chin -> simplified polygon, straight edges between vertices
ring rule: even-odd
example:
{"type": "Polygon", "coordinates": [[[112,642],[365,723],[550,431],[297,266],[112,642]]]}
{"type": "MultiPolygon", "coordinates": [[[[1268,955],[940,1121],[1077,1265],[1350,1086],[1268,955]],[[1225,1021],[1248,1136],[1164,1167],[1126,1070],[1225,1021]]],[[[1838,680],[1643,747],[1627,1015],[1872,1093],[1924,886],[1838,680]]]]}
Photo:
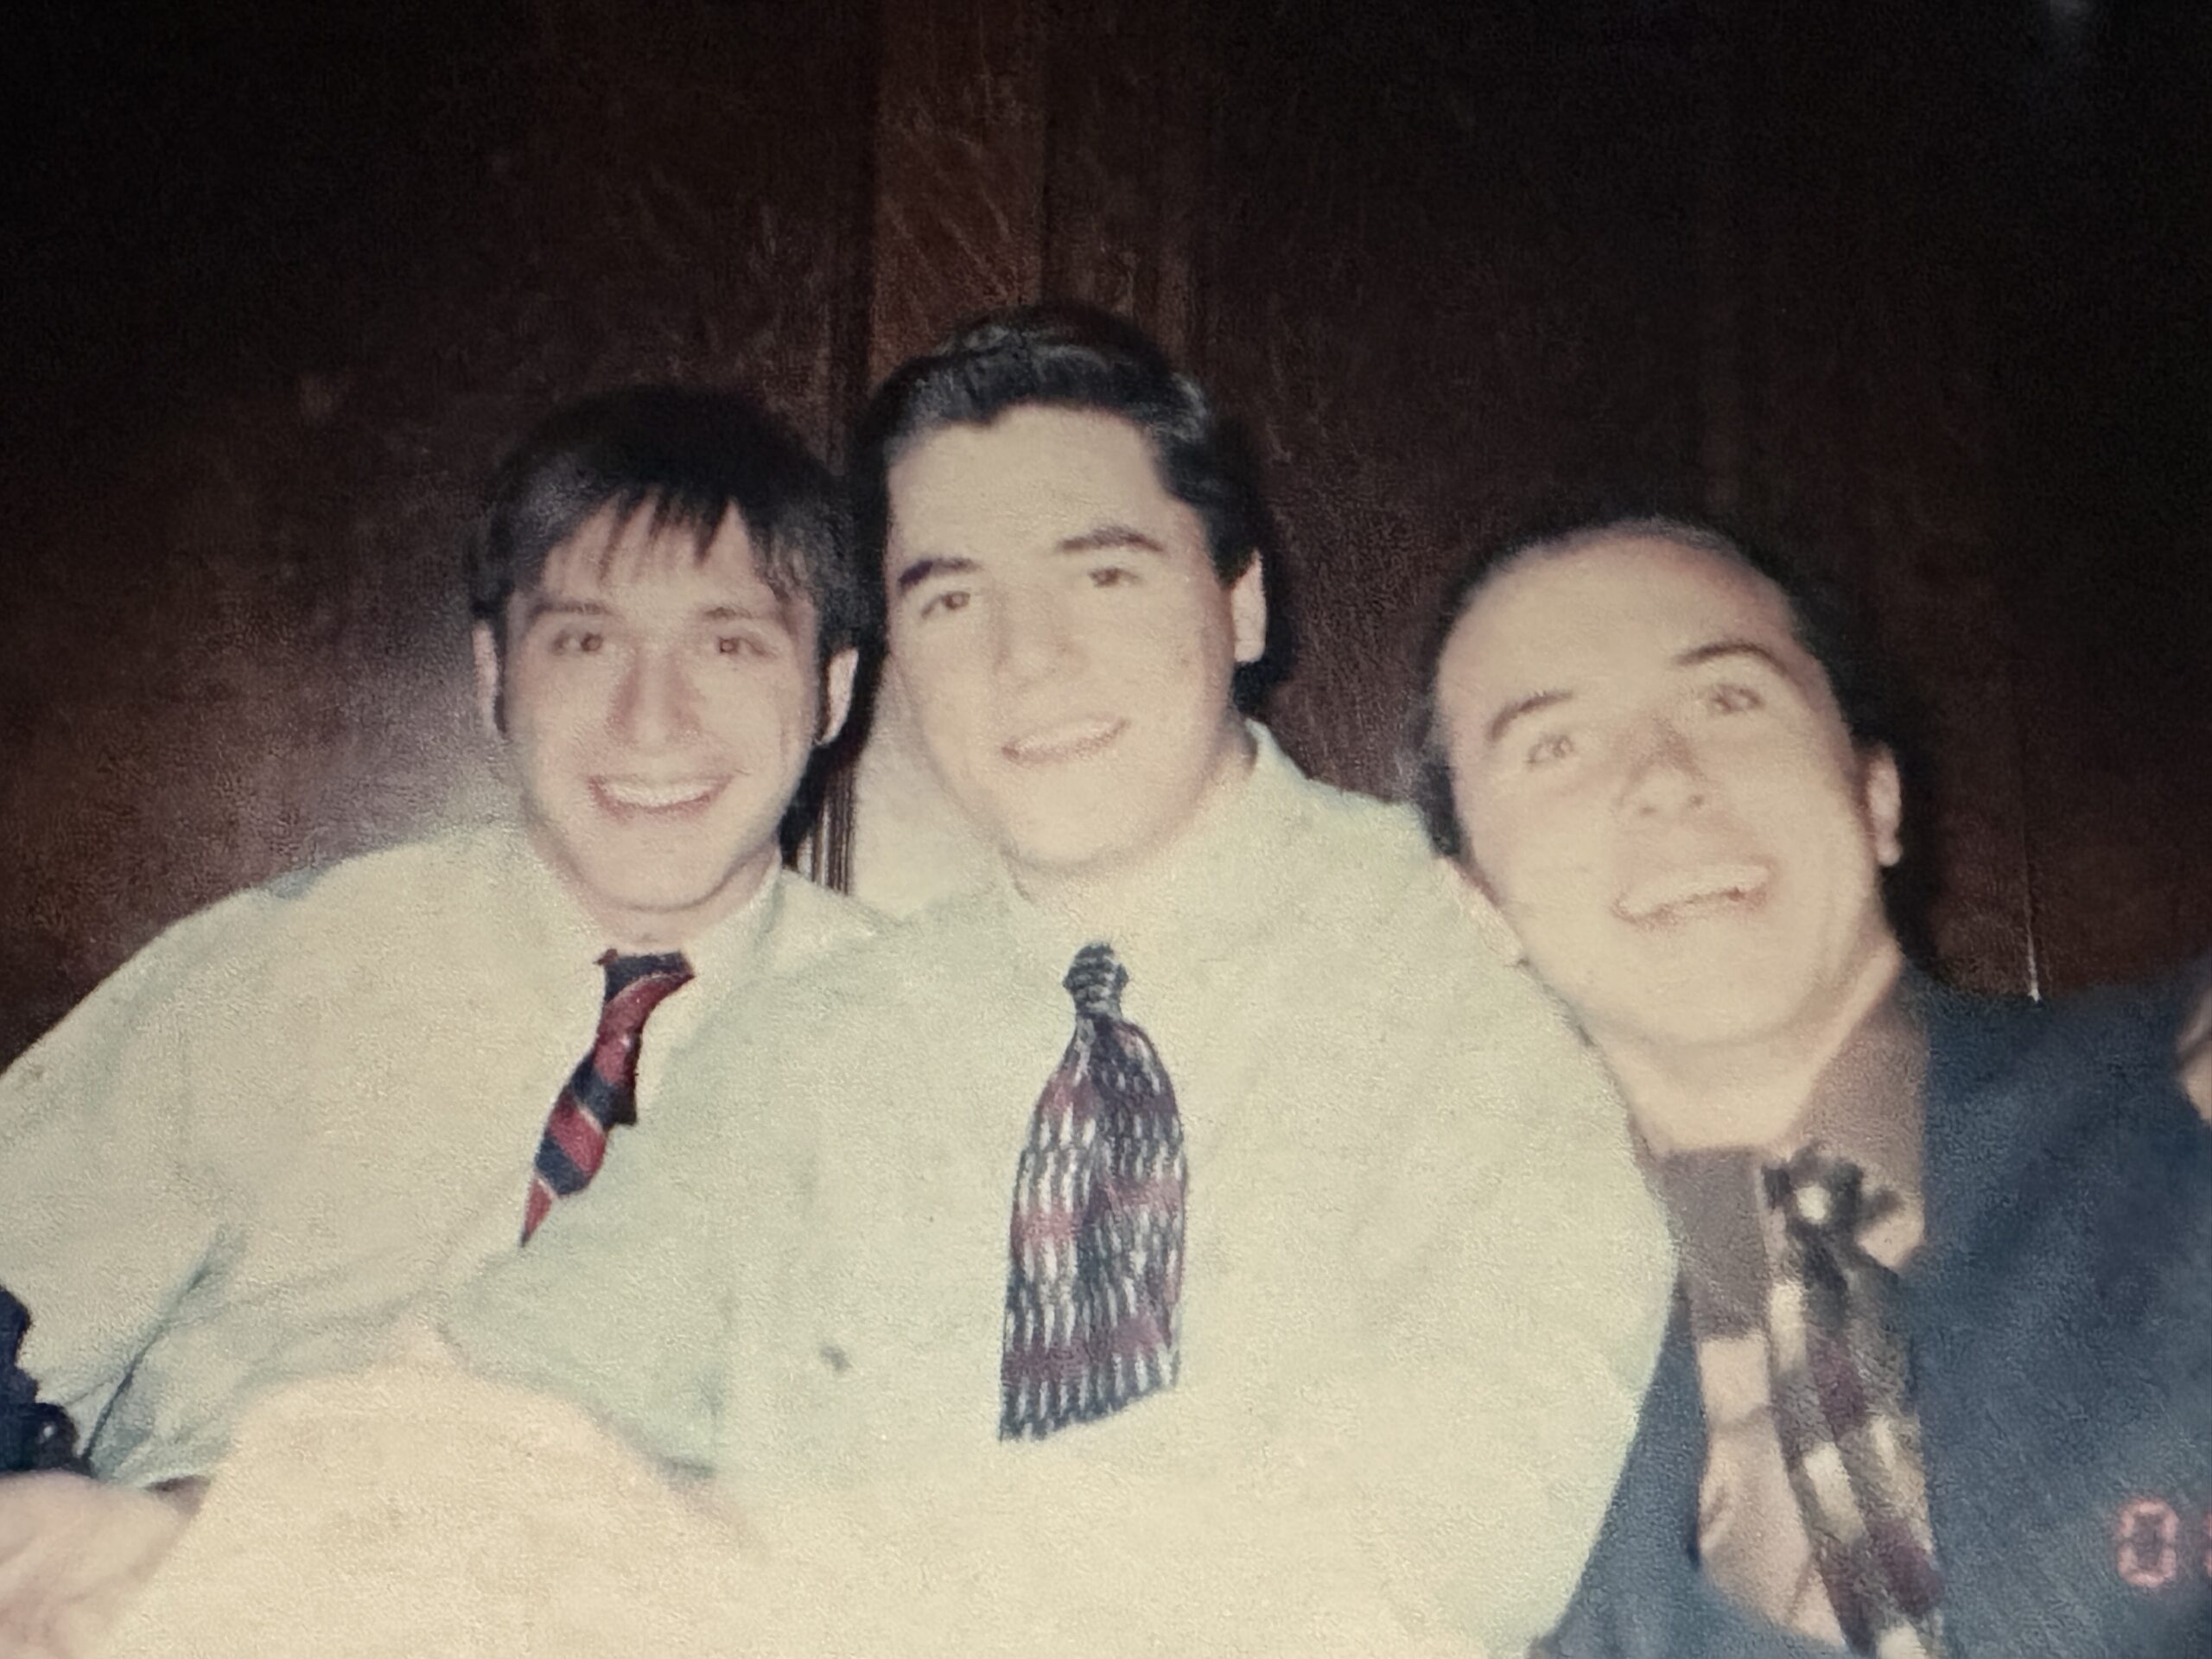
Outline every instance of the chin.
{"type": "Polygon", "coordinates": [[[1647,1129],[1656,1131],[1678,1151],[1688,1152],[1767,1147],[1786,1138],[1797,1120],[1795,1111],[1767,1116],[1719,1117],[1700,1104],[1700,1109],[1683,1111],[1679,1121],[1663,1111],[1647,1122],[1647,1129]]]}
{"type": "Polygon", "coordinates": [[[1700,988],[1699,995],[1653,1001],[1647,996],[1637,999],[1642,1005],[1629,1014],[1629,1020],[1647,1033],[1652,1040],[1685,1046],[1707,1047],[1757,1040],[1770,1036],[1789,1023],[1802,1005],[1792,987],[1782,987],[1770,980],[1700,988]]]}
{"type": "Polygon", "coordinates": [[[1004,855],[1015,867],[1043,877],[1065,880],[1100,873],[1118,862],[1124,855],[1123,849],[1086,842],[1027,840],[1003,844],[1004,855]]]}

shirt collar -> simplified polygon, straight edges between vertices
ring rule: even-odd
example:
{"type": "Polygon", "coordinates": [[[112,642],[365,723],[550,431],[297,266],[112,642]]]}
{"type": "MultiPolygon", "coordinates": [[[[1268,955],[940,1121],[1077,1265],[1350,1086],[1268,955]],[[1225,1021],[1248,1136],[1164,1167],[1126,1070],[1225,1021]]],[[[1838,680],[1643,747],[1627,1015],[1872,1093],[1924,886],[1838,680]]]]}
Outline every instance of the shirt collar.
{"type": "Polygon", "coordinates": [[[1681,1260],[1694,1332],[1700,1341],[1744,1333],[1762,1322],[1768,1261],[1758,1204],[1761,1171],[1813,1142],[1863,1168],[1869,1190],[1888,1188],[1902,1201],[1892,1217],[1864,1237],[1869,1252],[1891,1268],[1899,1267],[1918,1243],[1923,1211],[1922,1175],[1928,1042],[1917,981],[1909,975],[1868,1013],[1819,1077],[1804,1109],[1786,1134],[1767,1147],[1679,1153],[1651,1159],[1649,1173],[1667,1210],[1681,1260]]]}

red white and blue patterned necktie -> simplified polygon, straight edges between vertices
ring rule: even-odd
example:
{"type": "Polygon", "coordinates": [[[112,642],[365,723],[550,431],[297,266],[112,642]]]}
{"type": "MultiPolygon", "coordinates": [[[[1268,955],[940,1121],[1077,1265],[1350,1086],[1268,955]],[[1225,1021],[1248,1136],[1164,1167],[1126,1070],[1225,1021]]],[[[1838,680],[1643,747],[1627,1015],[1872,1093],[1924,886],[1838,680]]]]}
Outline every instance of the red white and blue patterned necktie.
{"type": "Polygon", "coordinates": [[[1109,945],[1095,944],[1080,950],[1063,982],[1075,1005],[1074,1035],[1036,1105],[1027,1141],[1019,1159],[1013,1204],[1001,1366],[1001,1439],[1041,1439],[1068,1425],[1104,1417],[1177,1380],[1176,1314],[1181,1281],[1187,1172],[1177,1102],[1164,1068],[1147,1033],[1121,1015],[1119,996],[1128,978],[1109,945]]]}
{"type": "Polygon", "coordinates": [[[608,1135],[614,1127],[636,1122],[635,1089],[643,1027],[652,1009],[692,978],[691,969],[681,953],[625,957],[610,950],[598,959],[607,976],[604,1001],[593,1046],[579,1063],[552,1107],[536,1156],[520,1239],[526,1244],[556,1199],[579,1192],[590,1182],[604,1161],[608,1135]]]}
{"type": "Polygon", "coordinates": [[[1786,1466],[1821,1580],[1848,1647],[1887,1659],[1941,1659],[1945,1645],[1917,1419],[1912,1407],[1897,1274],[1866,1252],[1860,1235],[1895,1207],[1894,1193],[1866,1192],[1861,1167],[1810,1146],[1783,1164],[1764,1171],[1764,1196],[1779,1230],[1769,1295],[1768,1331],[1774,1419],[1786,1466]]]}

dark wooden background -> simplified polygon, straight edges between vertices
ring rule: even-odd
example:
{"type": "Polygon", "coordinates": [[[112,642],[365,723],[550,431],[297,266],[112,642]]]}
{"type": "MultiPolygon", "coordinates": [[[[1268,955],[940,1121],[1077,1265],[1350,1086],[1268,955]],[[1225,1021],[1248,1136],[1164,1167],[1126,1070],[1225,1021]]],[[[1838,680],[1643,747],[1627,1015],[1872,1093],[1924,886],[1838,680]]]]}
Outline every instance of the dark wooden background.
{"type": "Polygon", "coordinates": [[[1512,3],[953,0],[498,0],[467,7],[414,0],[175,0],[157,9],[47,8],[13,35],[0,441],[6,602],[0,626],[0,1054],[13,1054],[162,924],[239,885],[483,810],[499,798],[490,748],[472,730],[456,559],[474,493],[501,444],[556,398],[645,376],[750,380],[826,446],[875,373],[984,304],[1063,293],[1125,308],[1187,355],[1249,424],[1272,490],[1298,652],[1273,715],[1291,750],[1325,777],[1390,792],[1415,641],[1464,547],[1560,496],[1618,487],[1704,503],[1789,538],[1858,586],[1925,709],[1941,817],[1923,822],[1941,961],[1977,986],[2059,988],[2165,967],[2212,938],[2212,7],[2062,0],[1937,7],[1890,0],[1516,0],[1512,3]]]}

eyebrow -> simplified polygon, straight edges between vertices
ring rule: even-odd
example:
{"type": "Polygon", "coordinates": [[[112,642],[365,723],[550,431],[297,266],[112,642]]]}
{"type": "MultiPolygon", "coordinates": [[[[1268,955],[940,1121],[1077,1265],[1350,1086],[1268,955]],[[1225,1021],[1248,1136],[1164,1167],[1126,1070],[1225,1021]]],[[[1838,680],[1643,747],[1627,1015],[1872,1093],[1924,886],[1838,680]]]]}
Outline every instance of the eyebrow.
{"type": "Polygon", "coordinates": [[[968,572],[976,569],[975,562],[966,557],[943,556],[927,556],[915,561],[900,570],[893,583],[896,593],[903,595],[922,582],[939,575],[968,572]]]}
{"type": "MultiPolygon", "coordinates": [[[[1696,667],[1710,662],[1741,657],[1761,662],[1779,677],[1794,683],[1796,678],[1773,651],[1750,639],[1729,638],[1707,643],[1675,655],[1670,666],[1679,669],[1696,667]]],[[[1558,689],[1535,693],[1508,704],[1491,719],[1485,730],[1485,745],[1495,747],[1517,719],[1571,701],[1575,694],[1570,690],[1558,689]]]]}
{"type": "MultiPolygon", "coordinates": [[[[537,596],[527,601],[524,620],[525,627],[548,616],[605,620],[620,614],[616,607],[596,600],[537,596]]],[[[736,621],[775,621],[780,620],[772,612],[740,606],[718,604],[702,607],[693,613],[693,620],[715,624],[736,621]]]]}
{"type": "Polygon", "coordinates": [[[1134,527],[1120,523],[1106,523],[1075,536],[1065,538],[1055,544],[1054,552],[1065,554],[1078,554],[1116,548],[1134,548],[1164,556],[1166,550],[1157,540],[1134,527]]]}
{"type": "Polygon", "coordinates": [[[1515,721],[1524,716],[1570,701],[1574,694],[1567,690],[1549,690],[1521,698],[1503,708],[1490,721],[1485,731],[1485,745],[1494,747],[1515,721]]]}
{"type": "Polygon", "coordinates": [[[547,616],[605,617],[613,613],[610,607],[597,601],[556,598],[534,594],[525,602],[524,621],[525,627],[547,616]]]}
{"type": "Polygon", "coordinates": [[[1776,674],[1794,683],[1796,677],[1773,651],[1754,641],[1744,639],[1728,638],[1712,642],[1678,654],[1674,659],[1674,666],[1680,668],[1695,667],[1712,661],[1738,657],[1749,658],[1763,663],[1776,674]]]}
{"type": "MultiPolygon", "coordinates": [[[[1165,556],[1166,550],[1155,538],[1128,524],[1111,521],[1056,541],[1051,550],[1055,555],[1079,555],[1112,549],[1132,548],[1165,556]]],[[[943,575],[966,574],[978,569],[976,562],[963,556],[925,556],[902,568],[892,583],[897,594],[903,595],[926,581],[943,575]]]]}

